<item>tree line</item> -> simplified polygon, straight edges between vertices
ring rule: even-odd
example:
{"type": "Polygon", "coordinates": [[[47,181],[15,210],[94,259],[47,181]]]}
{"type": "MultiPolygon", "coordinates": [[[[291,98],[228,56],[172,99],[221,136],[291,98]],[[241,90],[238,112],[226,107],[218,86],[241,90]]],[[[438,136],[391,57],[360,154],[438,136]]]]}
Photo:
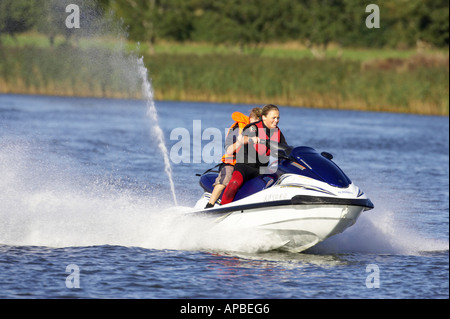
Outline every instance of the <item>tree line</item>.
{"type": "Polygon", "coordinates": [[[153,42],[157,39],[169,39],[179,41],[202,41],[220,44],[232,44],[246,46],[272,42],[297,41],[307,45],[325,46],[333,42],[343,46],[378,47],[411,47],[422,41],[438,47],[449,46],[449,2],[445,0],[403,0],[379,1],[355,0],[223,0],[219,1],[203,0],[110,0],[103,3],[114,9],[119,16],[123,17],[125,23],[130,26],[129,32],[132,39],[153,42]],[[369,29],[364,22],[369,14],[364,10],[368,4],[379,2],[381,27],[377,29],[369,29]]]}
{"type": "Polygon", "coordinates": [[[449,48],[449,0],[392,0],[388,1],[374,0],[98,0],[97,2],[84,0],[0,0],[0,34],[15,34],[33,29],[46,34],[52,39],[59,34],[63,34],[68,38],[76,32],[82,33],[82,30],[69,30],[62,25],[67,15],[64,10],[67,4],[71,3],[80,5],[82,17],[87,17],[91,26],[94,19],[100,13],[120,19],[127,31],[129,39],[153,44],[160,40],[183,41],[198,41],[219,44],[237,45],[243,48],[262,46],[267,43],[276,42],[295,41],[310,47],[327,47],[331,42],[344,47],[399,48],[415,47],[419,42],[441,48],[449,48]],[[367,4],[376,4],[379,8],[380,28],[367,28],[366,21],[369,14],[366,10],[367,4]]]}

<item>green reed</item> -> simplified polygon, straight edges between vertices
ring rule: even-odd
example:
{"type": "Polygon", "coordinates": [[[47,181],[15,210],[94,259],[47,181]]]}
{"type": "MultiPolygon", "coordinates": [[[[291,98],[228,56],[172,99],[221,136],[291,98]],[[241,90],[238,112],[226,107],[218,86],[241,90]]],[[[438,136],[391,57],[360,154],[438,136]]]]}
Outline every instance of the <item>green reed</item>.
{"type": "Polygon", "coordinates": [[[138,91],[137,78],[128,74],[133,71],[124,61],[125,57],[121,56],[121,52],[116,52],[106,49],[88,49],[82,50],[68,46],[61,46],[53,48],[26,47],[22,48],[0,48],[0,91],[6,93],[25,93],[76,96],[117,97],[135,97],[138,91]]]}
{"type": "Polygon", "coordinates": [[[366,65],[357,61],[334,59],[319,60],[310,58],[298,59],[262,57],[239,55],[182,55],[156,55],[145,57],[152,76],[157,98],[164,99],[182,99],[218,101],[226,102],[271,103],[284,105],[362,110],[404,112],[448,115],[448,57],[446,65],[420,65],[382,68],[376,65],[366,65]]]}
{"type": "MultiPolygon", "coordinates": [[[[376,111],[402,112],[422,114],[449,115],[448,56],[437,59],[395,59],[366,62],[333,58],[322,59],[256,56],[240,54],[176,54],[160,53],[143,57],[149,70],[156,98],[162,100],[183,100],[258,104],[273,103],[280,105],[376,111]]],[[[24,47],[20,48],[0,48],[0,92],[27,93],[58,95],[111,97],[139,97],[140,91],[134,71],[132,58],[125,65],[122,61],[130,58],[106,49],[82,49],[64,46],[53,48],[24,47]]]]}

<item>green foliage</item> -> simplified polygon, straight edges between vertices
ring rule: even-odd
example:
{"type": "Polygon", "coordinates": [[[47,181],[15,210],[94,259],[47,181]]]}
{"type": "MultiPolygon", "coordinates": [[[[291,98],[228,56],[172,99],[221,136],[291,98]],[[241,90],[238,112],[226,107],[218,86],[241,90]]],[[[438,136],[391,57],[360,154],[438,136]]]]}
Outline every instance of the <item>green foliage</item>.
{"type": "Polygon", "coordinates": [[[36,22],[36,18],[33,13],[34,5],[34,0],[0,0],[0,36],[4,33],[14,36],[17,33],[23,32],[29,30],[36,22]]]}
{"type": "Polygon", "coordinates": [[[311,58],[296,59],[286,58],[258,57],[247,55],[222,55],[212,54],[200,56],[188,54],[184,55],[159,54],[144,57],[151,74],[157,98],[177,100],[181,99],[243,103],[272,103],[284,105],[382,111],[411,112],[415,113],[448,115],[448,57],[428,57],[414,56],[409,59],[396,59],[367,62],[333,59],[318,60],[311,58]]]}
{"type": "Polygon", "coordinates": [[[162,1],[112,0],[112,6],[129,27],[131,39],[142,41],[146,39],[145,32],[150,29],[141,26],[146,23],[150,26],[155,39],[169,39],[181,41],[190,40],[243,46],[253,46],[263,43],[287,41],[298,41],[311,46],[321,46],[325,48],[332,42],[347,46],[374,47],[414,47],[418,41],[424,41],[438,47],[448,47],[449,42],[448,29],[449,5],[448,0],[396,0],[388,1],[374,0],[370,2],[379,5],[381,25],[380,29],[370,29],[366,27],[365,21],[368,15],[365,10],[369,2],[365,0],[225,0],[218,1],[200,0],[168,0],[162,1]]]}
{"type": "Polygon", "coordinates": [[[150,71],[157,99],[189,100],[261,104],[271,102],[284,105],[448,115],[448,52],[438,56],[414,55],[415,50],[394,50],[400,48],[432,45],[448,49],[448,0],[412,0],[372,1],[380,6],[381,24],[380,29],[368,29],[365,24],[367,0],[135,0],[104,0],[97,3],[87,0],[0,0],[0,92],[122,97],[136,97],[136,84],[129,75],[135,62],[120,66],[120,61],[126,61],[122,48],[115,52],[112,35],[121,31],[104,13],[112,9],[128,28],[129,39],[142,42],[141,48],[150,71]],[[65,6],[69,3],[80,4],[82,29],[70,30],[63,25],[66,17],[65,6]],[[36,30],[41,34],[30,40],[15,35],[26,30],[36,30]],[[284,41],[297,45],[291,50],[270,46],[271,42],[279,43],[284,41]],[[158,46],[158,40],[171,40],[169,49],[158,46]],[[342,49],[342,47],[375,47],[371,50],[342,49]],[[313,59],[312,52],[319,49],[322,59],[313,59]],[[260,54],[240,54],[247,49],[260,54]],[[198,41],[202,43],[186,45],[186,41],[198,41]],[[51,47],[45,40],[45,36],[50,39],[51,47]],[[301,49],[303,43],[309,49],[301,49]]]}
{"type": "Polygon", "coordinates": [[[76,96],[121,97],[135,97],[139,87],[136,79],[128,75],[136,61],[130,61],[120,52],[114,51],[108,48],[95,48],[79,49],[66,44],[55,47],[40,48],[27,46],[22,48],[18,47],[0,49],[0,86],[2,92],[27,93],[76,96]]]}
{"type": "MultiPolygon", "coordinates": [[[[144,60],[150,72],[156,99],[167,100],[186,100],[260,104],[271,103],[282,105],[381,111],[407,112],[424,114],[449,115],[448,83],[448,55],[414,55],[408,58],[395,58],[363,61],[332,58],[321,59],[259,56],[240,54],[159,54],[145,55],[144,60]]],[[[0,52],[0,92],[109,97],[139,97],[139,84],[135,75],[136,62],[135,58],[124,56],[122,52],[103,47],[78,48],[67,45],[60,45],[55,47],[4,47],[0,52]]]]}
{"type": "Polygon", "coordinates": [[[0,36],[6,33],[13,36],[19,33],[32,30],[37,31],[48,36],[50,42],[53,46],[55,37],[59,36],[63,36],[68,40],[74,37],[79,38],[83,37],[104,36],[119,31],[118,27],[111,20],[107,21],[110,17],[105,12],[104,6],[109,5],[109,1],[103,1],[99,2],[88,0],[0,0],[0,36]],[[70,29],[66,27],[66,19],[69,14],[65,8],[70,4],[79,5],[81,26],[79,29],[70,29]]]}
{"type": "Polygon", "coordinates": [[[5,33],[13,35],[34,28],[53,37],[58,34],[69,36],[76,30],[66,30],[63,22],[67,14],[63,11],[68,3],[80,4],[83,20],[88,26],[93,24],[93,17],[99,19],[100,14],[89,15],[92,12],[113,10],[128,29],[130,39],[153,44],[156,40],[195,41],[237,45],[242,47],[259,45],[272,42],[297,41],[312,47],[327,47],[329,43],[337,43],[343,46],[372,47],[413,47],[419,42],[425,42],[438,47],[449,47],[449,0],[394,0],[388,1],[374,0],[370,1],[364,0],[222,0],[218,1],[204,0],[99,0],[95,1],[83,0],[0,0],[0,34],[5,33]],[[380,29],[368,29],[364,22],[369,14],[364,11],[369,3],[377,4],[380,9],[380,29]]]}

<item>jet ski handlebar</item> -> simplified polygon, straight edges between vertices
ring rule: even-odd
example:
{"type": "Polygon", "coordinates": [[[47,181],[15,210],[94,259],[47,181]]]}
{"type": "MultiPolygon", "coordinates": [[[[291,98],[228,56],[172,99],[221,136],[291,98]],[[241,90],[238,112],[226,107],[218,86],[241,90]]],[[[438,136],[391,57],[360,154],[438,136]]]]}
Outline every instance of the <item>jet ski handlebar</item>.
{"type": "MultiPolygon", "coordinates": [[[[278,155],[279,158],[290,159],[290,153],[293,148],[293,147],[287,144],[281,143],[279,143],[276,141],[261,139],[260,139],[258,144],[265,144],[265,145],[269,144],[271,146],[269,146],[273,155],[278,155]]],[[[249,144],[254,144],[252,140],[250,138],[249,140],[249,144]]]]}
{"type": "MultiPolygon", "coordinates": [[[[294,147],[287,144],[281,143],[276,142],[276,141],[260,139],[259,143],[262,144],[269,144],[270,148],[274,155],[278,155],[279,158],[288,159],[292,159],[290,155],[292,150],[294,149],[294,147]]],[[[322,156],[329,160],[333,160],[333,155],[330,153],[325,151],[320,153],[322,156]]],[[[253,140],[248,140],[250,141],[248,142],[253,144],[253,140]]]]}

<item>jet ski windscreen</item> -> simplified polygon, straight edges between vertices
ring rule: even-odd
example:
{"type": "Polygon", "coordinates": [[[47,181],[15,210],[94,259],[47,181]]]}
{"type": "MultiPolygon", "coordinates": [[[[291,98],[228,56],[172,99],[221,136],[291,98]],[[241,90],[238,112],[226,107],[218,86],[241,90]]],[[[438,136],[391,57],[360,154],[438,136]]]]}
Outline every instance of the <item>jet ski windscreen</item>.
{"type": "MultiPolygon", "coordinates": [[[[329,184],[336,187],[344,188],[348,187],[351,183],[351,181],[335,163],[329,159],[322,155],[312,148],[302,146],[304,147],[296,147],[291,151],[290,156],[296,160],[299,164],[305,167],[309,171],[313,173],[320,179],[329,184]]],[[[301,175],[306,175],[314,178],[316,177],[311,175],[304,171],[301,175]]]]}

